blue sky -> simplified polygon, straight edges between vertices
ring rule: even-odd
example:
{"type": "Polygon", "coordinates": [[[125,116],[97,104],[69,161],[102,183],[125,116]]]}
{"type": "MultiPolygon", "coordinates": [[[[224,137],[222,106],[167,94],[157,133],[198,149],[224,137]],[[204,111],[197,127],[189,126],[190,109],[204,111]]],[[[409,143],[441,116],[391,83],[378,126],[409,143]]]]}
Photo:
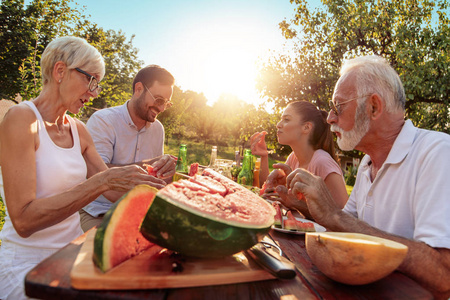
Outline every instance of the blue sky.
{"type": "Polygon", "coordinates": [[[103,1],[75,0],[78,4],[85,7],[85,13],[91,16],[89,19],[105,29],[122,30],[128,38],[134,33],[133,45],[139,49],[139,56],[146,64],[158,64],[168,69],[176,77],[177,85],[184,90],[191,90],[204,93],[211,104],[223,93],[230,93],[247,102],[256,104],[260,102],[255,87],[255,79],[258,61],[268,56],[271,50],[280,51],[285,41],[278,27],[279,22],[293,17],[296,7],[287,0],[235,0],[219,1],[213,0],[129,1],[103,1]]]}

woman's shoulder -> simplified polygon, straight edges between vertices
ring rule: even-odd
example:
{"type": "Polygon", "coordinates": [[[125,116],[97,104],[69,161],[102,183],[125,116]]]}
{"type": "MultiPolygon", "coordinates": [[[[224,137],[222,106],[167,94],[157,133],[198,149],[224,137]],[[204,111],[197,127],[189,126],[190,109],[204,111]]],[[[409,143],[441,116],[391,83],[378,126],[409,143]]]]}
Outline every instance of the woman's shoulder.
{"type": "Polygon", "coordinates": [[[329,153],[321,149],[315,150],[315,152],[310,162],[308,169],[315,174],[324,178],[331,173],[337,173],[342,175],[342,171],[338,163],[333,159],[329,153]]]}
{"type": "Polygon", "coordinates": [[[19,127],[22,125],[28,125],[36,121],[37,117],[32,108],[24,104],[14,105],[14,106],[10,107],[4,116],[2,122],[2,127],[6,126],[12,126],[19,127]]]}
{"type": "Polygon", "coordinates": [[[330,160],[334,161],[334,160],[330,154],[324,150],[323,149],[319,149],[315,151],[312,158],[312,162],[314,160],[318,160],[322,161],[324,160],[328,161],[330,160]]]}
{"type": "Polygon", "coordinates": [[[67,117],[72,119],[76,126],[79,134],[80,136],[84,134],[87,134],[88,132],[86,124],[82,121],[78,119],[73,117],[67,116],[67,117]]]}

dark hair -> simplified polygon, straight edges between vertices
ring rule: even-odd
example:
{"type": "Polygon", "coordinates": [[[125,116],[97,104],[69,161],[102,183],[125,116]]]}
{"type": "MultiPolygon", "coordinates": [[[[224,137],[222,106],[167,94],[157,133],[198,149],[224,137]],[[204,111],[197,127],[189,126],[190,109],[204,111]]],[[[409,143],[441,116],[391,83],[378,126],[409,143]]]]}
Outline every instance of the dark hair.
{"type": "Polygon", "coordinates": [[[309,141],[312,146],[313,146],[314,150],[321,149],[329,153],[334,160],[338,161],[335,151],[335,148],[332,133],[330,129],[330,125],[326,122],[328,114],[327,112],[319,109],[311,103],[306,101],[296,101],[288,104],[290,105],[300,117],[303,122],[311,122],[313,125],[312,135],[311,133],[309,141]]]}
{"type": "Polygon", "coordinates": [[[150,65],[141,69],[136,75],[133,82],[133,94],[135,91],[135,85],[137,82],[141,82],[149,88],[152,86],[155,81],[157,81],[162,84],[167,85],[174,85],[175,80],[172,74],[165,69],[157,65],[150,65]]]}

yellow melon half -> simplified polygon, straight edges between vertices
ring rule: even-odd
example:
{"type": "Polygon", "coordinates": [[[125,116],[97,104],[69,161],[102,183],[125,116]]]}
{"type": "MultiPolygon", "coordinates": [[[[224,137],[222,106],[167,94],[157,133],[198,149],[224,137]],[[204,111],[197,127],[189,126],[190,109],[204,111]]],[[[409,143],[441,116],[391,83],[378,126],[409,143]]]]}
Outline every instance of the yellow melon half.
{"type": "Polygon", "coordinates": [[[378,280],[388,275],[396,269],[402,262],[406,256],[408,247],[400,243],[377,237],[355,233],[329,232],[316,232],[314,233],[306,233],[306,246],[307,252],[313,262],[321,272],[332,279],[339,282],[352,285],[360,285],[370,283],[378,280]]]}

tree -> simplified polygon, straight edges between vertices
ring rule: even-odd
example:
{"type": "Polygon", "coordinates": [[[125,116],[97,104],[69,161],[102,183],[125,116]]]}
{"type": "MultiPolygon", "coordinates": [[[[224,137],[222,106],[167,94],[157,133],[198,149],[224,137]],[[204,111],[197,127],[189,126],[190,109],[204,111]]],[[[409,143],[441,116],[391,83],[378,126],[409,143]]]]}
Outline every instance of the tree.
{"type": "Polygon", "coordinates": [[[217,135],[216,131],[219,125],[219,121],[213,113],[213,109],[207,105],[206,107],[198,111],[192,115],[191,125],[195,131],[197,135],[197,139],[204,141],[204,147],[206,150],[206,145],[207,141],[211,139],[217,135]]]}
{"type": "Polygon", "coordinates": [[[49,1],[33,0],[25,9],[24,4],[24,0],[5,0],[1,2],[0,11],[0,84],[2,87],[0,97],[13,99],[17,93],[26,99],[34,97],[38,94],[41,86],[39,60],[44,49],[51,40],[57,36],[71,34],[73,26],[81,19],[85,18],[81,10],[69,6],[70,0],[49,1]]]}
{"type": "Polygon", "coordinates": [[[263,64],[258,84],[260,92],[273,102],[278,110],[295,100],[305,100],[313,102],[322,108],[327,108],[327,101],[331,99],[334,86],[338,78],[338,72],[343,60],[365,54],[375,54],[385,57],[399,74],[403,82],[407,96],[406,115],[418,126],[450,133],[450,116],[448,108],[448,102],[450,98],[450,52],[450,34],[448,13],[449,5],[447,1],[415,0],[396,1],[376,0],[323,0],[322,5],[314,10],[309,9],[307,0],[290,0],[297,6],[294,18],[289,21],[281,21],[280,27],[285,37],[295,43],[293,53],[277,54],[263,64]]]}
{"type": "Polygon", "coordinates": [[[128,41],[123,31],[104,30],[88,20],[83,13],[84,9],[79,9],[77,4],[70,6],[71,0],[34,0],[25,9],[23,0],[6,0],[1,2],[0,21],[0,85],[2,85],[1,98],[14,98],[16,94],[20,94],[24,99],[29,99],[38,95],[41,87],[41,76],[39,64],[42,53],[47,45],[55,38],[60,36],[71,35],[82,37],[99,50],[105,59],[106,74],[101,83],[103,90],[99,97],[87,104],[87,109],[82,111],[78,116],[83,119],[88,118],[94,110],[121,104],[131,97],[132,91],[132,83],[134,76],[144,63],[138,59],[138,50],[132,45],[134,34],[128,41]]]}
{"type": "Polygon", "coordinates": [[[167,146],[169,138],[175,135],[180,137],[185,130],[184,129],[186,125],[184,121],[187,119],[186,111],[190,106],[193,100],[192,96],[196,93],[190,91],[184,92],[177,86],[174,86],[174,89],[171,101],[173,103],[172,107],[168,108],[162,113],[158,116],[158,120],[163,124],[165,131],[165,142],[167,146]]]}
{"type": "Polygon", "coordinates": [[[99,96],[88,103],[84,112],[84,117],[88,118],[94,111],[102,108],[120,105],[126,102],[132,95],[132,88],[134,77],[143,65],[143,61],[138,59],[138,49],[133,46],[134,35],[127,41],[125,34],[121,31],[117,32],[110,30],[105,31],[101,28],[97,28],[96,23],[82,30],[78,35],[86,39],[99,50],[103,57],[105,62],[105,76],[101,82],[102,90],[99,96]]]}

